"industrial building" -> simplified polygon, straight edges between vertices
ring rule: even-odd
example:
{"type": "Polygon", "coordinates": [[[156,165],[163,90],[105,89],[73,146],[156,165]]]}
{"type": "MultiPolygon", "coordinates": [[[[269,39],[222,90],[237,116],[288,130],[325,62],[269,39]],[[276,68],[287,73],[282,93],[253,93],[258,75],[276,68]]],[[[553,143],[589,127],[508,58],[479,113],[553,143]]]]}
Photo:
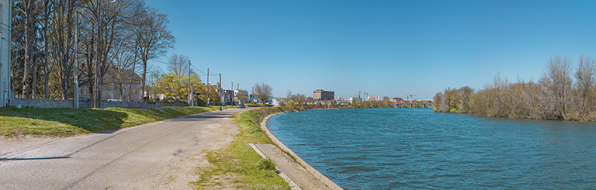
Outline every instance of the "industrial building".
{"type": "Polygon", "coordinates": [[[325,91],[321,89],[313,91],[313,98],[316,100],[334,100],[334,91],[325,91]]]}

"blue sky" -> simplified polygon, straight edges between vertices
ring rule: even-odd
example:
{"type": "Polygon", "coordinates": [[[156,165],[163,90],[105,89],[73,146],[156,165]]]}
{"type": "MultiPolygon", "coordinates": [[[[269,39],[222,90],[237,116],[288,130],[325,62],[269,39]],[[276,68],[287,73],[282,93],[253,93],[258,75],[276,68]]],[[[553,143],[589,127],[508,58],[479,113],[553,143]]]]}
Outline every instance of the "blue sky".
{"type": "MultiPolygon", "coordinates": [[[[314,89],[334,90],[336,95],[347,99],[361,91],[373,95],[400,97],[413,93],[419,99],[429,99],[447,87],[461,87],[467,85],[479,90],[498,73],[511,80],[522,79],[539,79],[549,58],[558,55],[571,57],[574,64],[581,54],[596,58],[596,1],[499,0],[487,1],[434,1],[430,0],[412,1],[287,0],[282,1],[276,0],[146,0],[147,4],[168,15],[170,22],[169,28],[177,39],[174,49],[168,50],[168,56],[174,53],[188,56],[194,66],[204,71],[209,67],[216,74],[221,72],[223,88],[230,88],[231,82],[241,83],[240,88],[249,90],[257,81],[272,85],[274,97],[285,97],[288,90],[311,96],[314,89]]],[[[152,63],[165,68],[163,64],[156,61],[152,63]]],[[[160,61],[167,61],[167,57],[162,57],[160,61]]],[[[211,81],[217,81],[218,77],[212,77],[211,81]]]]}

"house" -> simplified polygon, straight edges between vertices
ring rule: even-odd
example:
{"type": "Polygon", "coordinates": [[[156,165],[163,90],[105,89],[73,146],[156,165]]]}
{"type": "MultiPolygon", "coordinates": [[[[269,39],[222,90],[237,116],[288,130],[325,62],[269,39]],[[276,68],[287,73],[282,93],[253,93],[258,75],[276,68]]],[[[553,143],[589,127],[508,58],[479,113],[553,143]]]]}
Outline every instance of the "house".
{"type": "MultiPolygon", "coordinates": [[[[101,100],[114,101],[129,101],[138,102],[143,101],[143,97],[141,95],[141,77],[137,74],[131,69],[121,70],[110,68],[107,73],[103,77],[103,83],[101,87],[101,100]],[[133,93],[128,93],[130,89],[133,93]],[[132,84],[131,81],[131,76],[132,78],[132,84]]],[[[79,100],[92,100],[93,98],[90,93],[89,89],[89,85],[85,85],[79,88],[79,100]]]]}
{"type": "Polygon", "coordinates": [[[234,90],[234,92],[233,101],[239,103],[239,104],[243,102],[241,101],[246,101],[246,100],[248,97],[248,91],[244,90],[234,90]]]}
{"type": "Polygon", "coordinates": [[[14,97],[14,91],[11,90],[11,64],[11,45],[10,41],[11,37],[11,33],[10,29],[12,28],[11,23],[11,5],[10,0],[0,0],[0,23],[2,23],[3,27],[0,27],[0,107],[4,107],[8,102],[9,97],[14,97]]]}

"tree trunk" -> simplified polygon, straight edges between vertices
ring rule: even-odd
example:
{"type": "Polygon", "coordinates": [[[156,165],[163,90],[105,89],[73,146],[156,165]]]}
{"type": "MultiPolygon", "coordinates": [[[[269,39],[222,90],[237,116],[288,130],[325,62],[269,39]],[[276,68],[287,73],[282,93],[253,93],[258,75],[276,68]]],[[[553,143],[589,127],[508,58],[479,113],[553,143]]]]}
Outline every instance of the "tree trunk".
{"type": "Polygon", "coordinates": [[[50,69],[47,67],[49,67],[48,56],[48,48],[49,50],[48,43],[49,43],[48,36],[49,13],[49,5],[50,1],[49,0],[45,0],[44,7],[44,26],[43,30],[44,46],[44,68],[45,80],[44,85],[45,99],[49,99],[50,92],[48,87],[49,83],[49,73],[50,69]]]}
{"type": "Polygon", "coordinates": [[[50,94],[49,89],[49,72],[47,60],[47,56],[46,59],[46,66],[44,67],[45,71],[44,70],[45,74],[45,99],[49,99],[50,94]]]}
{"type": "Polygon", "coordinates": [[[137,48],[138,46],[135,42],[135,53],[134,57],[132,70],[130,76],[129,91],[128,101],[131,101],[132,97],[132,84],[135,73],[134,74],[135,70],[137,54],[137,48]]]}
{"type": "Polygon", "coordinates": [[[141,97],[142,101],[146,100],[144,99],[145,89],[146,77],[147,63],[147,59],[145,58],[143,58],[143,65],[142,82],[141,97]]]}
{"type": "Polygon", "coordinates": [[[38,65],[35,61],[33,67],[32,73],[33,71],[32,86],[32,99],[36,99],[37,93],[37,69],[38,65]]]}
{"type": "Polygon", "coordinates": [[[28,98],[29,98],[29,90],[28,92],[29,83],[28,79],[29,79],[30,66],[31,62],[31,46],[32,48],[31,41],[31,34],[30,30],[32,30],[32,17],[31,13],[32,11],[32,1],[30,0],[26,0],[25,3],[25,12],[24,12],[26,19],[25,17],[24,36],[25,41],[24,54],[24,73],[22,81],[22,87],[23,85],[22,93],[23,97],[28,98]]]}

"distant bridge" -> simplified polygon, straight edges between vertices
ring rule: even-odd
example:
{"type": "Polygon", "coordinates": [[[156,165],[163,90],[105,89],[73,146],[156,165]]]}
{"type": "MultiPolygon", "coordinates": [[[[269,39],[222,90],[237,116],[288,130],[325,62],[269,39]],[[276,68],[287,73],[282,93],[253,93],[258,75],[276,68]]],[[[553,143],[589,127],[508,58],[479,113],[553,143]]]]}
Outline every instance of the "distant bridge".
{"type": "Polygon", "coordinates": [[[433,103],[395,103],[395,105],[433,105],[433,103]]]}
{"type": "Polygon", "coordinates": [[[419,106],[425,108],[429,108],[433,107],[433,103],[412,103],[406,102],[404,103],[395,103],[393,104],[397,107],[410,107],[410,108],[415,106],[419,106]]]}

